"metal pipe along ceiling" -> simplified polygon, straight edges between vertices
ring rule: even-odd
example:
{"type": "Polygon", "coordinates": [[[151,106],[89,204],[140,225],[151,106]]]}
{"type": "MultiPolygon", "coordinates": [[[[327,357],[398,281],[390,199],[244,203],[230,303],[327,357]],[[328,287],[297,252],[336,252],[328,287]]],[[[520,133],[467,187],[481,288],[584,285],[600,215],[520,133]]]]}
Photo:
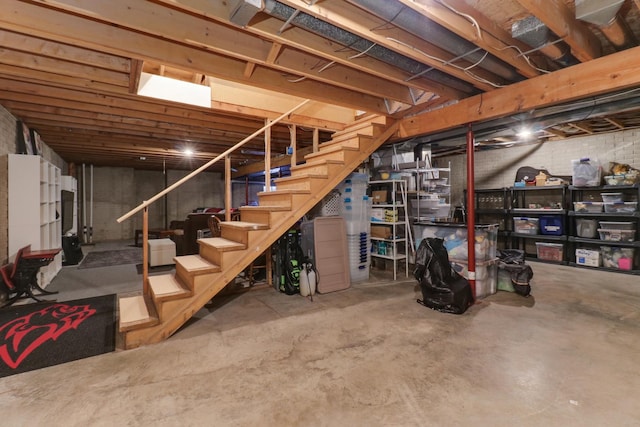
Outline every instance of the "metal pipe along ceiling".
{"type": "Polygon", "coordinates": [[[511,82],[522,81],[523,77],[511,66],[491,55],[485,55],[487,51],[479,50],[477,46],[438,24],[426,18],[414,10],[395,2],[375,0],[349,0],[353,3],[387,21],[392,23],[425,40],[432,44],[452,53],[457,57],[463,57],[467,61],[473,63],[479,62],[478,67],[486,70],[511,82]]]}
{"type": "MultiPolygon", "coordinates": [[[[582,100],[571,103],[548,107],[489,121],[474,124],[474,134],[477,141],[493,136],[497,133],[514,128],[520,124],[529,123],[538,128],[543,129],[564,123],[583,120],[604,115],[636,109],[640,106],[640,97],[637,96],[640,90],[639,89],[604,95],[599,98],[582,100]]],[[[417,144],[437,144],[441,146],[455,146],[464,144],[462,140],[466,131],[462,126],[445,131],[412,139],[417,144]]]]}
{"type": "Polygon", "coordinates": [[[472,85],[438,70],[433,69],[419,62],[362,38],[350,32],[283,4],[275,0],[266,0],[264,12],[272,16],[307,30],[359,52],[365,52],[369,56],[399,68],[413,75],[424,74],[428,73],[429,79],[468,94],[479,93],[472,85]]]}
{"type": "Polygon", "coordinates": [[[534,15],[512,23],[512,37],[525,43],[534,48],[539,50],[548,57],[565,67],[579,63],[576,58],[572,56],[568,45],[551,32],[547,26],[534,15]]]}

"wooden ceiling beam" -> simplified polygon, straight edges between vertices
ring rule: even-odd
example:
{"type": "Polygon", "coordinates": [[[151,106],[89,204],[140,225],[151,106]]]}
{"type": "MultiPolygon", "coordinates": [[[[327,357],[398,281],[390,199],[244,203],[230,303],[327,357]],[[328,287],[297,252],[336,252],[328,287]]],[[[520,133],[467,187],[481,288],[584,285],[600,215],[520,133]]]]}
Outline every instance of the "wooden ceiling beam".
{"type": "Polygon", "coordinates": [[[544,131],[545,132],[553,136],[559,137],[562,138],[566,138],[567,136],[568,135],[564,132],[560,130],[553,127],[549,127],[551,128],[545,128],[544,131]]]}
{"type": "Polygon", "coordinates": [[[117,94],[124,94],[128,93],[128,88],[121,86],[112,85],[104,82],[94,81],[89,78],[82,78],[60,75],[56,75],[43,71],[8,65],[0,63],[0,79],[8,79],[18,81],[31,82],[35,84],[51,85],[71,89],[90,90],[95,93],[99,92],[117,94]]]}
{"type": "Polygon", "coordinates": [[[606,117],[604,117],[604,120],[613,125],[619,129],[625,129],[625,126],[623,122],[614,118],[606,117]]]}
{"type": "Polygon", "coordinates": [[[568,123],[569,126],[588,134],[593,134],[594,132],[590,126],[584,123],[568,123]]]}
{"type": "MultiPolygon", "coordinates": [[[[194,120],[239,132],[246,136],[262,126],[261,120],[255,117],[247,116],[238,111],[221,114],[205,108],[165,102],[151,98],[137,97],[128,95],[118,96],[110,96],[93,92],[89,92],[67,88],[32,83],[10,79],[0,79],[0,91],[23,93],[53,99],[42,101],[47,103],[56,102],[55,100],[72,101],[88,105],[84,108],[92,108],[96,105],[101,108],[107,107],[114,111],[121,110],[131,114],[127,111],[138,111],[143,113],[160,117],[173,117],[177,120],[184,121],[194,120]]],[[[286,130],[278,130],[280,126],[284,126],[287,121],[283,121],[283,125],[276,125],[274,132],[286,133],[286,130]]],[[[291,118],[295,119],[295,115],[291,118]]]]}
{"type": "MultiPolygon", "coordinates": [[[[267,41],[245,32],[188,14],[179,12],[150,2],[137,2],[133,7],[125,0],[113,0],[108,3],[88,3],[76,0],[57,0],[54,5],[93,17],[97,15],[107,22],[180,42],[203,47],[216,53],[246,61],[253,60],[260,64],[272,67],[280,71],[353,91],[368,92],[373,96],[394,99],[399,90],[388,87],[391,83],[377,78],[377,84],[369,84],[366,75],[356,75],[352,70],[342,69],[340,73],[319,73],[308,70],[308,66],[318,62],[321,58],[314,58],[305,53],[291,51],[286,55],[294,57],[283,65],[284,58],[277,59],[284,55],[282,43],[267,41]],[[384,92],[375,94],[374,88],[384,92]]],[[[404,89],[401,94],[407,94],[404,89]]]]}
{"type": "MultiPolygon", "coordinates": [[[[442,97],[449,100],[463,98],[463,93],[434,81],[423,78],[410,80],[411,74],[402,72],[394,66],[365,55],[355,57],[354,51],[308,31],[294,26],[281,33],[282,21],[264,14],[260,18],[243,29],[264,39],[279,43],[327,60],[341,64],[352,69],[420,90],[437,93],[442,97]]],[[[203,16],[214,19],[227,25],[232,25],[228,19],[228,5],[224,2],[212,2],[208,0],[157,0],[162,3],[173,8],[177,7],[189,13],[203,16]]]]}
{"type": "Polygon", "coordinates": [[[139,86],[140,79],[144,62],[140,60],[136,59],[131,59],[131,71],[129,77],[129,93],[136,94],[138,90],[139,86]]]}
{"type": "Polygon", "coordinates": [[[517,0],[522,6],[539,19],[554,33],[569,45],[574,56],[582,62],[585,62],[602,56],[602,45],[594,33],[583,23],[575,18],[574,14],[566,5],[562,0],[517,0]]]}
{"type": "MultiPolygon", "coordinates": [[[[465,71],[458,67],[448,64],[455,56],[431,44],[396,27],[389,27],[387,22],[348,4],[340,2],[322,2],[309,4],[302,0],[281,0],[286,4],[308,14],[342,28],[347,29],[351,32],[365,39],[392,50],[417,61],[449,74],[482,90],[494,90],[494,86],[471,76],[471,73],[465,71]]],[[[496,76],[474,68],[473,73],[486,80],[497,80],[496,76]]]]}
{"type": "Polygon", "coordinates": [[[311,57],[307,54],[293,49],[286,49],[273,64],[306,77],[312,76],[315,80],[378,97],[392,99],[407,104],[412,102],[408,89],[405,84],[400,84],[375,76],[354,71],[342,65],[316,57],[311,57]]]}
{"type": "Polygon", "coordinates": [[[107,54],[93,50],[70,45],[62,44],[33,36],[0,29],[0,47],[16,50],[44,57],[67,61],[91,67],[127,74],[131,71],[131,63],[129,59],[124,57],[107,54]]]}
{"type": "Polygon", "coordinates": [[[55,75],[84,78],[112,85],[124,87],[129,87],[129,73],[118,72],[103,69],[91,66],[87,66],[63,60],[40,56],[34,53],[27,53],[4,47],[0,56],[0,63],[16,67],[31,69],[36,69],[42,72],[53,74],[51,78],[55,80],[55,75]]]}
{"type": "Polygon", "coordinates": [[[461,100],[457,104],[402,120],[398,136],[405,137],[428,134],[464,125],[508,116],[523,111],[550,106],[637,86],[640,86],[640,75],[637,71],[640,67],[640,46],[570,67],[514,84],[508,87],[461,100]]]}
{"type": "Polygon", "coordinates": [[[541,73],[519,53],[531,49],[523,43],[515,39],[478,10],[470,6],[462,0],[449,0],[445,3],[434,0],[399,0],[404,6],[408,7],[472,43],[512,66],[522,75],[529,78],[537,76],[541,73]],[[473,17],[472,21],[466,17],[473,17]]]}
{"type": "MultiPolygon", "coordinates": [[[[41,96],[6,90],[0,93],[0,100],[5,106],[16,105],[30,106],[36,111],[55,113],[61,113],[65,111],[79,111],[85,114],[92,114],[98,117],[107,117],[133,119],[148,121],[158,128],[162,123],[169,124],[178,124],[187,129],[206,129],[216,133],[240,140],[255,130],[247,126],[241,128],[223,123],[213,125],[210,121],[187,118],[174,118],[170,116],[130,109],[116,109],[112,107],[96,104],[92,104],[58,98],[48,98],[41,96]]],[[[273,132],[274,138],[285,139],[287,134],[284,126],[278,126],[273,132]]]]}
{"type": "MultiPolygon", "coordinates": [[[[336,104],[356,109],[385,114],[384,100],[374,97],[307,79],[303,84],[293,84],[284,78],[281,71],[273,70],[263,71],[259,79],[254,74],[250,80],[243,76],[246,61],[254,58],[248,56],[239,36],[235,32],[233,37],[234,45],[227,48],[245,52],[245,60],[217,54],[207,46],[207,50],[175,43],[162,39],[69,14],[63,11],[40,7],[29,3],[15,2],[5,7],[5,12],[0,17],[0,25],[13,31],[32,33],[37,36],[72,44],[106,51],[121,56],[153,61],[239,83],[245,83],[271,90],[282,91],[285,86],[285,91],[302,98],[308,98],[331,104],[336,104]],[[43,22],[47,22],[46,27],[39,24],[43,22]]],[[[220,42],[207,36],[215,47],[220,42]]],[[[168,26],[176,29],[176,23],[170,20],[168,26]]],[[[268,46],[267,42],[260,40],[260,46],[268,46]]],[[[133,15],[132,10],[127,10],[126,14],[133,15]]],[[[98,2],[90,5],[103,5],[98,2]]],[[[108,9],[115,6],[110,3],[108,9]]],[[[143,5],[141,1],[135,5],[143,5]]],[[[128,5],[122,7],[127,9],[128,5]]]]}

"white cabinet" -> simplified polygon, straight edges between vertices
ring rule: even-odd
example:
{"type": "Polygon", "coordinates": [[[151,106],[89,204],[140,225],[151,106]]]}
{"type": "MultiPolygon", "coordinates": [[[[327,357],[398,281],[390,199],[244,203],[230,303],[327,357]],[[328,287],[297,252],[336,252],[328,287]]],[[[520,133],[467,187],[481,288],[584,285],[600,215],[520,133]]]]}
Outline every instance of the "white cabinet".
{"type": "Polygon", "coordinates": [[[410,233],[407,215],[407,194],[404,180],[382,180],[378,181],[370,181],[369,185],[372,192],[385,191],[387,199],[373,205],[372,209],[371,236],[372,247],[371,252],[371,257],[389,260],[393,263],[394,280],[396,281],[398,264],[403,262],[405,266],[405,273],[408,278],[408,245],[410,233]]]}
{"type": "MultiPolygon", "coordinates": [[[[18,250],[24,246],[31,245],[32,250],[52,249],[61,247],[61,176],[60,169],[46,161],[39,156],[28,155],[8,154],[8,251],[9,259],[13,260],[18,250]]],[[[44,288],[55,276],[62,266],[62,256],[60,252],[53,262],[39,270],[38,284],[44,288]]]]}

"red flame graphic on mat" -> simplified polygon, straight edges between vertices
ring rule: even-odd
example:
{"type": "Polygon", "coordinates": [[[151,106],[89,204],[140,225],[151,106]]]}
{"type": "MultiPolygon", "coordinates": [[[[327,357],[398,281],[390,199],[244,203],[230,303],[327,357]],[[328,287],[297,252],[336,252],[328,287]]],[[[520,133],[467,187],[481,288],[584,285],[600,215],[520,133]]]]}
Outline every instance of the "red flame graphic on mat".
{"type": "Polygon", "coordinates": [[[0,357],[10,368],[15,369],[24,361],[27,356],[44,343],[50,340],[54,341],[63,334],[72,329],[76,329],[85,320],[97,312],[89,305],[79,305],[75,306],[62,303],[57,303],[8,322],[0,327],[0,357]]]}

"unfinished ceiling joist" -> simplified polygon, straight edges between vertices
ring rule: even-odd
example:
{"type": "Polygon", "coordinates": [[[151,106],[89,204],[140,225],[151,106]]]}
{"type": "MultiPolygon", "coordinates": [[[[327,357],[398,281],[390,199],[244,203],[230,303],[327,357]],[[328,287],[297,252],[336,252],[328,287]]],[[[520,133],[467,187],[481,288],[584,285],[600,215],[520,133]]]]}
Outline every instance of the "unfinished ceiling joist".
{"type": "Polygon", "coordinates": [[[402,120],[400,127],[399,137],[404,138],[432,133],[471,123],[494,119],[537,108],[554,105],[629,88],[640,86],[640,73],[636,72],[640,64],[640,46],[626,51],[617,53],[555,72],[549,75],[544,75],[525,81],[513,84],[506,88],[468,98],[450,106],[402,120]]]}

